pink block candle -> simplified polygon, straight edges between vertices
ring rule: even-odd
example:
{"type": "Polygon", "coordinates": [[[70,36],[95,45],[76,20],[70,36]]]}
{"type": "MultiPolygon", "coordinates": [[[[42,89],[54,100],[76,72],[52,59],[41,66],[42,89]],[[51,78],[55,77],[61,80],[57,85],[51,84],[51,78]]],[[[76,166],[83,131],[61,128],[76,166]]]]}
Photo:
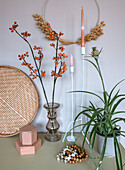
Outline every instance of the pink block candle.
{"type": "Polygon", "coordinates": [[[24,145],[31,145],[35,142],[37,141],[37,128],[35,126],[31,125],[26,125],[20,128],[20,140],[23,146],[24,145]]]}
{"type": "Polygon", "coordinates": [[[70,58],[70,66],[73,66],[73,55],[71,53],[70,58]]]}
{"type": "Polygon", "coordinates": [[[84,34],[84,12],[82,7],[81,14],[81,47],[85,47],[84,34]]]}
{"type": "Polygon", "coordinates": [[[22,144],[19,139],[16,141],[16,148],[17,150],[20,154],[21,155],[34,154],[40,149],[41,145],[41,140],[39,137],[36,142],[34,144],[30,145],[22,145],[22,144]]]}

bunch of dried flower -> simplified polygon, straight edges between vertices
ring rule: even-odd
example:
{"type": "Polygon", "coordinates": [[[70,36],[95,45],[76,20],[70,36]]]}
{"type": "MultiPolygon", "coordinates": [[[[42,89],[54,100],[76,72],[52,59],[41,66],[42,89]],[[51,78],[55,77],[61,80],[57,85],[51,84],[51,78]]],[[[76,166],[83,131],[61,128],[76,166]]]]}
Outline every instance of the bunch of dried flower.
{"type": "MultiPolygon", "coordinates": [[[[47,39],[56,40],[56,36],[53,36],[56,34],[56,30],[55,32],[51,27],[49,22],[44,22],[43,18],[40,15],[36,14],[31,15],[34,17],[37,22],[37,24],[36,22],[38,28],[40,28],[43,33],[46,34],[45,36],[47,39]],[[52,35],[50,38],[50,34],[52,35]]],[[[104,34],[103,31],[102,27],[106,26],[105,25],[104,21],[101,21],[100,24],[98,24],[92,29],[90,33],[88,33],[85,37],[85,42],[88,42],[93,40],[97,40],[100,36],[104,34]]],[[[72,41],[60,38],[59,39],[60,42],[64,45],[68,45],[78,43],[76,44],[81,44],[81,37],[76,41],[72,41]]]]}

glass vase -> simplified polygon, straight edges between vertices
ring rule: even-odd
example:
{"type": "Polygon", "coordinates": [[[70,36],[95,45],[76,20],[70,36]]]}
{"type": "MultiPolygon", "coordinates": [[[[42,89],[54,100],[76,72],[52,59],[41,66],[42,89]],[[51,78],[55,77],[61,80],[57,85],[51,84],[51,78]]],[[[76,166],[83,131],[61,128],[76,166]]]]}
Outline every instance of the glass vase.
{"type": "Polygon", "coordinates": [[[48,116],[47,114],[48,119],[49,119],[47,123],[46,128],[48,131],[49,132],[45,135],[45,139],[51,142],[55,142],[60,140],[61,139],[61,135],[58,131],[58,130],[60,126],[56,119],[57,116],[56,111],[58,107],[59,109],[60,104],[56,103],[53,103],[53,106],[52,103],[49,103],[49,106],[46,104],[45,103],[43,107],[48,111],[48,116]]]}

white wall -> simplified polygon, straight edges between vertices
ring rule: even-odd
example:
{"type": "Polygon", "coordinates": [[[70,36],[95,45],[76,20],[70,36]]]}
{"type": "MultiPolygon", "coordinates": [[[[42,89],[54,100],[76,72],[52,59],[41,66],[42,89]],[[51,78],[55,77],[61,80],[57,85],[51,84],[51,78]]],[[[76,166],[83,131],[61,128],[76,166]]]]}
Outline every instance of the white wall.
{"type": "MultiPolygon", "coordinates": [[[[43,66],[48,72],[45,80],[45,84],[49,100],[51,100],[51,94],[52,78],[49,76],[53,65],[51,59],[55,54],[49,45],[51,43],[45,39],[43,33],[36,27],[34,18],[31,15],[37,13],[42,15],[42,9],[44,0],[0,0],[0,64],[5,65],[9,65],[14,66],[20,69],[29,74],[28,70],[26,68],[22,67],[20,61],[18,61],[18,54],[22,54],[29,50],[27,44],[20,39],[15,33],[11,34],[9,28],[13,23],[13,21],[17,21],[19,25],[18,29],[20,32],[28,30],[32,35],[29,39],[32,45],[36,45],[40,46],[42,45],[45,58],[43,66]]],[[[91,52],[91,47],[96,46],[100,49],[103,47],[103,52],[100,58],[101,67],[103,72],[104,77],[108,92],[113,86],[113,85],[125,77],[125,61],[124,42],[125,36],[124,32],[125,24],[124,20],[125,12],[125,0],[98,0],[100,8],[101,14],[101,20],[105,20],[106,26],[104,29],[104,35],[97,40],[98,41],[93,41],[86,44],[86,56],[91,52]]],[[[46,20],[50,22],[52,28],[59,32],[61,31],[65,33],[63,38],[70,40],[77,40],[80,36],[81,6],[83,6],[85,13],[85,32],[86,34],[90,32],[91,28],[93,28],[97,20],[97,7],[94,0],[62,0],[49,0],[46,9],[46,20]]],[[[61,107],[58,114],[58,120],[60,124],[60,131],[64,132],[66,129],[71,119],[71,96],[66,92],[69,92],[71,83],[70,77],[69,66],[69,58],[66,63],[67,63],[68,69],[63,78],[59,79],[57,83],[56,90],[56,101],[60,103],[61,107]]],[[[74,57],[75,72],[74,75],[74,90],[81,90],[82,66],[80,54],[80,46],[75,44],[75,45],[66,46],[66,52],[69,56],[72,53],[74,57]]],[[[85,62],[84,82],[84,86],[86,90],[90,90],[96,92],[101,92],[101,86],[100,81],[94,69],[89,64],[85,62]]],[[[39,80],[34,80],[40,96],[40,107],[36,117],[32,124],[37,125],[38,131],[46,131],[45,127],[47,120],[47,114],[45,110],[42,106],[45,102],[44,97],[42,93],[42,89],[40,85],[39,80]]],[[[80,94],[75,95],[75,107],[74,109],[75,115],[79,113],[80,109],[80,94]]],[[[84,104],[87,105],[90,98],[84,94],[84,104]]],[[[121,92],[125,93],[125,83],[120,84],[121,92]]],[[[119,108],[125,110],[124,102],[119,108]]],[[[122,123],[121,125],[123,129],[125,129],[125,125],[122,123]]],[[[122,138],[122,143],[125,143],[122,138]]],[[[96,101],[96,98],[92,99],[96,101]]]]}

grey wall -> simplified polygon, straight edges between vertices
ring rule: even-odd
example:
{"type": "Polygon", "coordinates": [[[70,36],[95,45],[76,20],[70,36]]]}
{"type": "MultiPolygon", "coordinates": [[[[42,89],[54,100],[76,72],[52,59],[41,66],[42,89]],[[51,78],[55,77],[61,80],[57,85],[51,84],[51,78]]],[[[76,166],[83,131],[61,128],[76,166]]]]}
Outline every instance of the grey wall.
{"type": "MultiPolygon", "coordinates": [[[[37,13],[42,15],[42,9],[44,0],[0,0],[0,64],[5,65],[9,65],[14,66],[20,69],[29,74],[28,70],[24,67],[22,67],[20,61],[18,61],[18,54],[22,54],[29,50],[27,44],[20,39],[15,33],[11,34],[9,28],[16,19],[19,25],[18,31],[29,31],[32,35],[29,39],[32,45],[37,45],[43,47],[43,51],[45,56],[43,66],[47,73],[47,77],[46,77],[44,82],[49,100],[51,100],[52,84],[53,79],[50,77],[50,73],[53,66],[52,58],[55,54],[53,49],[49,46],[50,42],[44,38],[44,36],[36,26],[35,21],[31,14],[37,13]]],[[[125,0],[98,0],[101,12],[100,19],[105,21],[106,25],[104,29],[104,35],[96,41],[92,41],[86,44],[86,56],[91,52],[91,47],[96,46],[100,49],[103,47],[103,53],[101,54],[100,61],[101,66],[106,86],[108,92],[113,86],[113,85],[125,77],[125,49],[124,45],[125,33],[124,35],[125,24],[124,20],[125,14],[125,0]]],[[[94,0],[49,0],[46,9],[46,20],[50,22],[52,28],[59,32],[61,31],[65,33],[63,38],[70,40],[77,40],[80,36],[80,30],[81,6],[83,6],[85,13],[85,34],[89,33],[94,26],[97,20],[98,13],[96,4],[94,0]]],[[[56,101],[60,103],[61,105],[58,115],[58,120],[60,124],[60,131],[65,132],[68,125],[71,120],[71,95],[67,93],[71,88],[71,82],[69,68],[69,57],[66,62],[68,69],[63,78],[59,79],[57,83],[56,96],[56,101]]],[[[75,45],[66,46],[66,52],[70,56],[71,52],[74,57],[75,72],[74,75],[74,90],[80,90],[82,85],[81,86],[82,73],[82,65],[80,53],[80,46],[75,44],[75,45]]],[[[84,89],[93,91],[100,94],[101,90],[101,84],[96,72],[91,65],[85,62],[84,67],[84,89]]],[[[37,126],[38,131],[46,131],[45,127],[47,120],[47,114],[42,106],[45,102],[41,86],[38,79],[34,81],[40,96],[40,105],[39,110],[33,124],[37,126]]],[[[75,104],[74,109],[74,115],[78,114],[80,110],[80,102],[81,98],[80,94],[74,94],[74,101],[75,104]]],[[[97,104],[98,104],[97,98],[90,98],[89,96],[84,95],[84,105],[88,105],[88,101],[91,99],[97,104]]],[[[120,84],[121,92],[125,93],[125,83],[120,84]]],[[[119,109],[125,109],[125,103],[121,104],[119,109]]],[[[125,129],[125,125],[121,123],[122,128],[125,129]]],[[[121,140],[125,147],[125,143],[123,139],[121,140]]]]}

